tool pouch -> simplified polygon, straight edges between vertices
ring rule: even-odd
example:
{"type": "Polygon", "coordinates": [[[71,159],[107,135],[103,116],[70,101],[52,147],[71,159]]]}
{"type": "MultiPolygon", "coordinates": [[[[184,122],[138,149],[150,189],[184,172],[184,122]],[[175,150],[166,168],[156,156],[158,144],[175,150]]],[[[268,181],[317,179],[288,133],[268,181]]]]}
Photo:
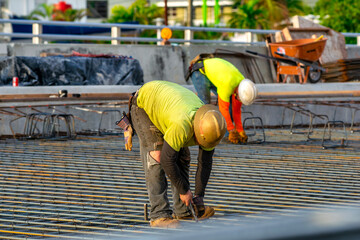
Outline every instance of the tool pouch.
{"type": "MultiPolygon", "coordinates": [[[[132,126],[131,116],[130,114],[131,110],[132,103],[133,99],[137,92],[133,92],[130,97],[129,99],[128,106],[128,111],[130,111],[126,114],[124,110],[123,112],[123,116],[120,120],[115,122],[115,124],[121,128],[125,131],[127,130],[129,126],[132,126]]],[[[135,132],[134,128],[132,127],[132,136],[134,136],[135,132]]]]}
{"type": "Polygon", "coordinates": [[[128,127],[131,126],[130,121],[126,113],[124,111],[123,113],[123,117],[118,121],[116,121],[116,125],[123,129],[124,131],[127,130],[128,127]]]}
{"type": "Polygon", "coordinates": [[[134,132],[129,120],[129,119],[126,113],[124,112],[123,111],[123,116],[120,120],[116,122],[116,125],[123,129],[124,133],[125,149],[131,151],[132,149],[132,140],[133,132],[134,132]]]}
{"type": "Polygon", "coordinates": [[[203,61],[206,59],[210,58],[214,58],[215,57],[214,54],[211,54],[203,53],[198,55],[194,58],[194,59],[190,61],[190,65],[186,74],[185,81],[186,79],[186,83],[187,82],[193,72],[198,70],[201,69],[204,73],[204,66],[203,61]]]}

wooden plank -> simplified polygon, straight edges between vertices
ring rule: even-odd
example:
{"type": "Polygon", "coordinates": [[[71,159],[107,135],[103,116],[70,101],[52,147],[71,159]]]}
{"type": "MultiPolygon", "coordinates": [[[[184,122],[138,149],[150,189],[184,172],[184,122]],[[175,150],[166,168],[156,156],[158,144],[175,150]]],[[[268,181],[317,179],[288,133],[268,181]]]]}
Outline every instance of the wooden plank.
{"type": "Polygon", "coordinates": [[[280,32],[276,32],[275,35],[275,42],[280,42],[285,41],[285,36],[284,38],[283,33],[281,30],[280,32]]]}

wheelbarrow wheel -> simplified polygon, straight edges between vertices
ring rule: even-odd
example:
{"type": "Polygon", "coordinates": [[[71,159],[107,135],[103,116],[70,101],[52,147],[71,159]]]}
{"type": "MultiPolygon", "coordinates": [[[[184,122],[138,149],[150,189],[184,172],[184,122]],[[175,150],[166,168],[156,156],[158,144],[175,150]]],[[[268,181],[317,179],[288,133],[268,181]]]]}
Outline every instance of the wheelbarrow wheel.
{"type": "MultiPolygon", "coordinates": [[[[311,83],[316,83],[320,81],[322,73],[321,70],[317,69],[315,69],[312,67],[310,67],[308,75],[308,79],[310,82],[311,83]]],[[[318,64],[319,66],[319,63],[318,64]]]]}

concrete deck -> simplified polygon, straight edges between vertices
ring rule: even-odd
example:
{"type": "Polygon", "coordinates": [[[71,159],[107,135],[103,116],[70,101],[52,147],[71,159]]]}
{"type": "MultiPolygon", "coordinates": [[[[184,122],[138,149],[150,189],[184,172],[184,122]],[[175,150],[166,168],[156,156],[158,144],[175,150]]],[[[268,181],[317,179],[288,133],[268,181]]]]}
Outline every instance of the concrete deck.
{"type": "MultiPolygon", "coordinates": [[[[185,234],[205,232],[211,235],[206,238],[218,236],[219,232],[210,232],[230,227],[229,234],[242,230],[243,235],[238,234],[235,239],[272,239],[265,233],[255,238],[245,229],[266,229],[265,225],[280,219],[281,224],[289,223],[289,219],[303,215],[304,210],[312,213],[321,209],[327,214],[331,210],[359,209],[360,201],[359,149],[360,145],[358,110],[359,96],[358,83],[328,84],[257,84],[260,94],[255,104],[243,107],[243,119],[250,116],[261,117],[265,125],[264,138],[258,121],[254,126],[250,120],[245,126],[249,135],[254,131],[255,135],[249,137],[249,145],[234,145],[223,141],[216,149],[212,174],[206,193],[206,203],[215,207],[216,211],[214,218],[195,224],[191,221],[183,221],[181,230],[151,229],[144,217],[144,204],[148,204],[143,171],[139,157],[139,144],[135,136],[133,152],[125,151],[123,138],[118,133],[113,124],[120,116],[108,114],[100,127],[100,118],[106,110],[127,110],[127,94],[139,88],[135,86],[117,86],[5,87],[0,89],[3,100],[0,104],[1,132],[12,136],[12,130],[16,139],[8,138],[0,141],[0,183],[2,191],[0,198],[0,239],[146,239],[175,237],[178,233],[185,234]],[[20,137],[23,132],[26,113],[74,113],[78,136],[74,139],[51,140],[47,139],[33,140],[20,137]],[[48,96],[55,95],[62,89],[66,89],[70,93],[80,93],[85,99],[59,99],[48,96]],[[326,140],[329,136],[325,123],[329,120],[345,119],[344,124],[332,124],[331,140],[326,140]],[[316,121],[311,126],[307,115],[303,113],[310,113],[316,121]],[[290,129],[292,116],[295,116],[294,126],[290,129]],[[100,95],[108,96],[104,99],[95,99],[100,95]],[[31,99],[31,95],[41,99],[31,99]],[[95,136],[102,131],[103,136],[95,136]],[[356,123],[350,128],[350,122],[356,123]],[[78,133],[92,134],[86,136],[78,133]]],[[[193,188],[197,154],[197,147],[191,147],[192,158],[191,171],[191,183],[193,188]]],[[[331,231],[333,224],[323,229],[325,220],[320,220],[319,225],[314,224],[309,231],[331,231]]],[[[278,238],[286,236],[283,228],[278,225],[273,232],[278,238]]],[[[297,233],[305,223],[293,224],[290,234],[297,233]]],[[[225,234],[223,239],[233,239],[229,236],[225,234]]],[[[186,86],[193,90],[193,85],[186,86]]]]}
{"type": "MultiPolygon", "coordinates": [[[[307,141],[306,134],[292,134],[286,129],[270,130],[266,131],[266,142],[259,144],[237,145],[229,144],[224,140],[216,149],[212,173],[206,194],[206,203],[216,208],[216,214],[213,218],[195,224],[191,221],[182,221],[182,228],[174,230],[168,229],[151,229],[144,217],[144,204],[148,204],[144,175],[139,157],[139,144],[135,136],[133,152],[125,151],[122,136],[79,136],[74,140],[61,141],[41,140],[0,140],[0,184],[2,191],[0,198],[0,239],[160,239],[201,232],[211,239],[219,235],[219,231],[229,228],[232,229],[222,235],[223,239],[272,239],[264,232],[261,238],[250,238],[247,226],[258,235],[269,225],[280,219],[286,225],[290,224],[289,220],[302,215],[305,209],[309,214],[319,210],[326,212],[353,208],[358,209],[360,205],[360,136],[358,131],[348,136],[348,147],[323,149],[321,140],[323,129],[317,129],[312,136],[315,140],[307,141]],[[237,231],[236,238],[231,235],[237,231]]],[[[342,223],[341,219],[334,219],[332,224],[328,224],[324,219],[318,217],[311,230],[334,231],[334,225],[342,223]]],[[[191,147],[192,158],[191,171],[191,184],[193,189],[196,168],[197,148],[191,147]]],[[[305,222],[293,223],[291,232],[300,234],[305,222]]],[[[279,226],[271,230],[275,236],[284,237],[286,230],[279,226]]],[[[333,142],[338,143],[343,137],[343,131],[333,131],[333,142]]],[[[313,217],[306,222],[314,221],[313,217]]]]}

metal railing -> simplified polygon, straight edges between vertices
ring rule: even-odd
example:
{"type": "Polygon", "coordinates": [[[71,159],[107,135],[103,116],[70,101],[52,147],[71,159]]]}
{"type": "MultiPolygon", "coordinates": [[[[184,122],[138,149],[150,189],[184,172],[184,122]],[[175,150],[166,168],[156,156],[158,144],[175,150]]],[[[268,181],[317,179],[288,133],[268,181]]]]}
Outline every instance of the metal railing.
{"type": "MultiPolygon", "coordinates": [[[[173,38],[168,41],[171,43],[182,43],[186,45],[195,44],[242,44],[265,45],[265,42],[259,41],[254,41],[254,34],[273,34],[281,30],[240,29],[209,27],[196,27],[174,26],[168,26],[162,25],[161,20],[155,25],[125,24],[121,23],[89,23],[75,22],[53,21],[22,20],[16,19],[0,19],[0,24],[6,23],[17,24],[25,24],[32,25],[32,33],[9,33],[1,32],[0,37],[23,38],[32,39],[32,43],[36,44],[40,44],[44,42],[44,40],[82,40],[105,41],[111,41],[111,44],[116,45],[121,44],[121,42],[155,42],[159,45],[162,41],[160,32],[164,27],[168,27],[173,31],[184,31],[184,39],[177,39],[173,38]],[[84,35],[68,34],[49,34],[43,33],[43,25],[56,26],[69,26],[107,28],[109,29],[109,36],[84,35]],[[245,41],[214,40],[194,39],[194,32],[201,32],[199,31],[208,32],[245,33],[247,37],[245,41]],[[122,36],[122,29],[127,30],[132,29],[138,32],[142,30],[157,30],[157,38],[137,37],[130,37],[122,36]]],[[[341,33],[346,37],[357,37],[357,45],[360,45],[360,33],[341,33]]]]}
{"type": "Polygon", "coordinates": [[[156,25],[125,24],[119,23],[86,23],[74,22],[52,21],[19,20],[19,19],[0,19],[0,23],[23,24],[27,24],[32,25],[32,33],[0,33],[0,36],[16,38],[30,38],[34,44],[38,44],[43,43],[44,40],[80,40],[111,41],[111,44],[116,45],[120,44],[122,41],[139,42],[157,42],[158,44],[162,41],[160,32],[164,27],[168,27],[173,31],[184,31],[184,39],[170,39],[169,42],[174,43],[183,43],[187,45],[198,43],[217,44],[249,44],[264,45],[264,42],[252,42],[253,34],[268,34],[277,32],[277,30],[238,29],[229,28],[201,27],[168,26],[162,25],[160,20],[156,25]],[[108,28],[109,30],[110,36],[79,35],[69,34],[44,34],[42,30],[44,25],[57,26],[76,26],[87,27],[108,28]],[[212,40],[194,39],[194,31],[219,32],[246,33],[249,40],[242,42],[238,41],[218,40],[212,40]],[[146,30],[157,30],[157,38],[135,37],[130,37],[122,36],[122,29],[134,29],[135,31],[146,30]]]}

